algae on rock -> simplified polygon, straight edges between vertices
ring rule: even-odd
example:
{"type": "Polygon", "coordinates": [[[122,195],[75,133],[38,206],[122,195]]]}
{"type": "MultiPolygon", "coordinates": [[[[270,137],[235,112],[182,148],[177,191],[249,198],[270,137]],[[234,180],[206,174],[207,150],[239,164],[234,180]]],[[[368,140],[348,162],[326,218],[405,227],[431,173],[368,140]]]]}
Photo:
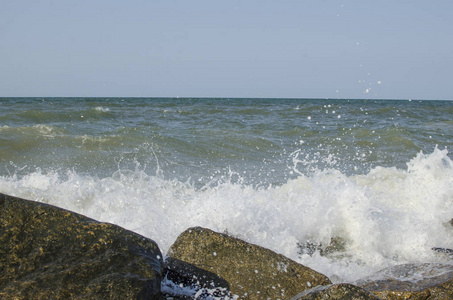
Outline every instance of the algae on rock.
{"type": "Polygon", "coordinates": [[[420,264],[404,264],[384,269],[372,275],[370,279],[363,279],[356,282],[357,286],[358,285],[382,299],[414,299],[418,300],[431,299],[453,299],[453,266],[448,264],[428,263],[420,264]]]}
{"type": "Polygon", "coordinates": [[[380,298],[361,288],[355,285],[342,283],[343,284],[335,284],[324,286],[319,286],[301,293],[292,298],[291,300],[330,300],[343,299],[366,300],[379,300],[380,298]]]}
{"type": "Polygon", "coordinates": [[[162,254],[154,241],[112,224],[98,222],[82,215],[49,205],[0,194],[0,298],[30,299],[37,298],[118,298],[159,299],[162,267],[162,254]]]}
{"type": "Polygon", "coordinates": [[[255,299],[288,299],[303,291],[315,286],[331,284],[330,280],[325,276],[288,258],[262,247],[248,243],[239,239],[207,229],[199,227],[195,227],[187,230],[181,234],[170,248],[168,254],[171,258],[181,260],[200,268],[216,274],[227,281],[231,292],[240,298],[255,299]]]}

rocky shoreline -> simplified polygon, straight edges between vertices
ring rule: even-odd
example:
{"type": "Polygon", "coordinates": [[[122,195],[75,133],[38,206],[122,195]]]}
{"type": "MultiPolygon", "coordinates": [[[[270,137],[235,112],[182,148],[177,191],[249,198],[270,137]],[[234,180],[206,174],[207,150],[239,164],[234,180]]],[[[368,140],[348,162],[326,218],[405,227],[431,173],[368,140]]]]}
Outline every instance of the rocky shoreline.
{"type": "Polygon", "coordinates": [[[385,272],[394,276],[378,280],[363,280],[354,284],[333,284],[326,276],[268,249],[251,244],[231,236],[200,227],[189,228],[179,236],[164,258],[157,244],[152,240],[112,224],[100,222],[70,211],[46,204],[0,194],[0,299],[71,299],[75,298],[92,299],[306,299],[453,299],[453,266],[438,264],[404,265],[385,272]],[[410,271],[422,267],[424,276],[416,282],[407,280],[410,271]]]}

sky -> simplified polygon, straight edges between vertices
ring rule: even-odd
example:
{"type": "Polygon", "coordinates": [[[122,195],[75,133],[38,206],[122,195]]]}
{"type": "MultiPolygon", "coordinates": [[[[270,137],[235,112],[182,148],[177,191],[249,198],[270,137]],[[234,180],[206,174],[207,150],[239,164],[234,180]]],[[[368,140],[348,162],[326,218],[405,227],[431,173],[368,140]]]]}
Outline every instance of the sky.
{"type": "Polygon", "coordinates": [[[105,0],[0,0],[0,97],[228,97],[285,98],[429,99],[453,100],[453,0],[290,0],[286,1],[250,0],[133,0],[127,1],[105,0]]]}

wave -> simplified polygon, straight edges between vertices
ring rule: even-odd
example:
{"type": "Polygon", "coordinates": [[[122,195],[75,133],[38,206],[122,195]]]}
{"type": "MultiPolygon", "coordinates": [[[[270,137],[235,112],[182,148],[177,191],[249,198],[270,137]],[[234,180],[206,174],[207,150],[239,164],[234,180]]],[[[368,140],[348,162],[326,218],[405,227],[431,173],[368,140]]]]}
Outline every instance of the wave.
{"type": "Polygon", "coordinates": [[[82,108],[70,104],[72,103],[57,103],[52,106],[39,108],[40,109],[15,109],[13,106],[9,111],[5,111],[0,117],[0,121],[5,124],[20,122],[24,124],[36,123],[34,124],[47,123],[64,123],[69,121],[78,122],[89,120],[94,121],[106,119],[114,117],[116,112],[112,110],[116,107],[111,108],[94,104],[91,106],[82,108]]]}
{"type": "Polygon", "coordinates": [[[420,153],[408,162],[405,170],[394,167],[375,167],[368,174],[356,175],[347,175],[335,169],[318,170],[310,175],[301,175],[281,185],[256,187],[231,180],[221,180],[214,174],[211,181],[199,188],[190,183],[164,178],[159,168],[153,176],[138,168],[133,170],[118,170],[110,176],[102,178],[69,170],[62,172],[46,172],[38,170],[20,176],[16,174],[0,177],[0,192],[55,205],[78,212],[99,220],[114,223],[156,240],[164,254],[182,231],[191,226],[202,226],[221,232],[225,232],[276,251],[340,281],[353,281],[385,267],[404,263],[425,262],[438,262],[440,258],[432,251],[432,247],[453,248],[452,228],[449,223],[453,216],[453,163],[446,150],[435,149],[431,154],[420,153]]]}
{"type": "Polygon", "coordinates": [[[64,130],[55,126],[48,125],[44,124],[35,124],[37,125],[27,126],[12,127],[5,125],[0,127],[0,133],[4,136],[11,136],[16,135],[36,137],[36,136],[40,136],[44,138],[52,138],[63,135],[65,132],[64,130]]]}
{"type": "Polygon", "coordinates": [[[13,151],[25,151],[39,148],[46,149],[49,153],[54,149],[64,149],[64,146],[71,148],[87,147],[87,149],[97,148],[111,146],[118,146],[122,140],[118,135],[114,134],[98,136],[94,135],[72,133],[65,129],[57,126],[42,124],[38,124],[30,126],[20,126],[16,127],[4,125],[5,126],[0,127],[1,141],[5,143],[6,147],[13,151]]]}
{"type": "Polygon", "coordinates": [[[108,112],[111,110],[107,107],[98,106],[93,109],[97,112],[108,112]]]}

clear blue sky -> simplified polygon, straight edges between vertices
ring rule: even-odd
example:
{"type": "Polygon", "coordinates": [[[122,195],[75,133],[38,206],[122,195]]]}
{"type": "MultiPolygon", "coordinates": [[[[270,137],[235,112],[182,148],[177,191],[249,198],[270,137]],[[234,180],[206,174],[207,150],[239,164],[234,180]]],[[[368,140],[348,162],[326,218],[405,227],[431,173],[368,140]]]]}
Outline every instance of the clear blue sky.
{"type": "Polygon", "coordinates": [[[381,0],[305,0],[283,1],[251,0],[180,0],[146,0],[140,1],[90,0],[0,0],[0,96],[58,96],[222,97],[366,98],[403,99],[453,99],[453,0],[381,0]]]}

